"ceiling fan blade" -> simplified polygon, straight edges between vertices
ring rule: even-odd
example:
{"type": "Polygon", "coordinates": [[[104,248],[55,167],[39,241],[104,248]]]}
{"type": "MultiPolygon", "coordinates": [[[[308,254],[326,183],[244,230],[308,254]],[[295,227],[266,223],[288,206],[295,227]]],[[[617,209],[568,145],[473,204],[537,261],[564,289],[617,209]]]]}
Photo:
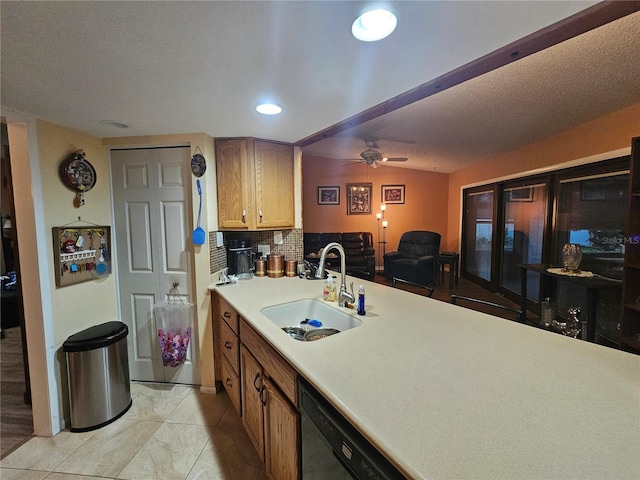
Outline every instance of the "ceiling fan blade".
{"type": "Polygon", "coordinates": [[[385,162],[404,162],[408,161],[408,158],[402,157],[398,157],[394,158],[383,158],[382,161],[385,162]]]}
{"type": "Polygon", "coordinates": [[[340,166],[344,167],[348,166],[359,165],[367,162],[361,159],[345,159],[346,162],[349,162],[342,165],[340,166]]]}

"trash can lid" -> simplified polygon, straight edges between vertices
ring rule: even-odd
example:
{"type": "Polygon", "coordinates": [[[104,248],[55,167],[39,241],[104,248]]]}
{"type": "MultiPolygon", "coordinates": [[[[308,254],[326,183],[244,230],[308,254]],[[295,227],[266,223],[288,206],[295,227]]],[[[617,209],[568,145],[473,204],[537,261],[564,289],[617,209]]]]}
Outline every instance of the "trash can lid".
{"type": "Polygon", "coordinates": [[[68,352],[75,352],[92,350],[107,346],[127,337],[128,333],[128,328],[126,324],[118,321],[111,321],[99,325],[93,326],[75,334],[70,336],[63,344],[63,351],[68,352]]]}

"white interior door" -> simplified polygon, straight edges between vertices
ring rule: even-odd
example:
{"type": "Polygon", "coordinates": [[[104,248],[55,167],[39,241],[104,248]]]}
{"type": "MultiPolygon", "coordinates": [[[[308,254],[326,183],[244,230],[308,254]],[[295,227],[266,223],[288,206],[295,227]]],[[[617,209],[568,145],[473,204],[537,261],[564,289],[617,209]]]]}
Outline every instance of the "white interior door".
{"type": "Polygon", "coordinates": [[[118,150],[111,150],[111,164],[118,272],[119,295],[122,320],[129,328],[129,359],[131,378],[135,380],[195,384],[201,383],[197,357],[197,330],[193,324],[186,361],[180,367],[163,367],[153,309],[154,302],[165,302],[174,282],[178,284],[178,289],[185,302],[193,302],[190,261],[191,255],[190,228],[190,149],[186,147],[118,150]]]}

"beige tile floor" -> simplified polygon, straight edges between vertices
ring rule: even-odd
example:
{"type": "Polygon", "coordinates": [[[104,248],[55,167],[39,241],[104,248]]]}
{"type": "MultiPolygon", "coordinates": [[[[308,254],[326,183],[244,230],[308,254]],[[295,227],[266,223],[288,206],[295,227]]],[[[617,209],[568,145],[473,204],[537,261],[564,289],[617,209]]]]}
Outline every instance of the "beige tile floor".
{"type": "Polygon", "coordinates": [[[263,466],[243,428],[239,417],[226,394],[211,395],[201,394],[197,388],[185,386],[135,383],[131,385],[133,405],[124,416],[107,426],[90,432],[76,433],[64,431],[51,438],[35,437],[0,461],[0,479],[5,480],[98,480],[102,479],[183,480],[201,479],[266,480],[263,466]]]}

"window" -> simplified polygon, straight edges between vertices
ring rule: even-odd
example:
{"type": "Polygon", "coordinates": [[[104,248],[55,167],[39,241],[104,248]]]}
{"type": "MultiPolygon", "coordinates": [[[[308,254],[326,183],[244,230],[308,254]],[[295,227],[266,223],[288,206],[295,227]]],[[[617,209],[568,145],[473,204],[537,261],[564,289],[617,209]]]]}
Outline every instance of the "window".
{"type": "MultiPolygon", "coordinates": [[[[521,264],[541,264],[547,266],[561,266],[561,250],[565,243],[575,243],[582,247],[583,257],[580,268],[616,280],[622,279],[625,244],[629,234],[625,229],[629,195],[629,156],[535,176],[471,188],[464,191],[463,221],[461,261],[463,275],[493,292],[498,292],[517,302],[521,303],[521,264]]],[[[612,288],[599,293],[597,301],[596,342],[600,337],[603,343],[615,343],[617,325],[620,320],[621,289],[612,288]]],[[[554,294],[560,316],[566,316],[567,309],[572,305],[585,307],[585,290],[571,287],[565,282],[557,282],[557,290],[554,294]]],[[[527,295],[530,310],[539,313],[540,275],[531,271],[527,271],[527,295]]]]}
{"type": "Polygon", "coordinates": [[[580,269],[592,271],[600,275],[615,279],[622,279],[622,273],[624,254],[625,221],[628,202],[629,178],[629,171],[627,170],[583,177],[573,177],[560,180],[558,189],[556,262],[561,264],[561,251],[564,243],[575,243],[581,246],[583,257],[580,269]]]}
{"type": "MultiPolygon", "coordinates": [[[[538,182],[524,185],[520,182],[518,187],[504,187],[501,214],[504,219],[504,238],[502,246],[500,285],[503,290],[512,293],[512,298],[520,295],[521,283],[521,271],[520,264],[537,264],[542,263],[543,241],[547,208],[547,191],[546,184],[538,182]]],[[[537,300],[539,291],[539,274],[532,272],[528,272],[527,293],[528,298],[537,300]]]]}
{"type": "Polygon", "coordinates": [[[493,235],[494,229],[493,219],[494,203],[494,191],[485,191],[473,192],[465,196],[465,229],[466,233],[464,246],[466,266],[465,270],[470,274],[488,282],[491,278],[492,266],[493,235]]]}

